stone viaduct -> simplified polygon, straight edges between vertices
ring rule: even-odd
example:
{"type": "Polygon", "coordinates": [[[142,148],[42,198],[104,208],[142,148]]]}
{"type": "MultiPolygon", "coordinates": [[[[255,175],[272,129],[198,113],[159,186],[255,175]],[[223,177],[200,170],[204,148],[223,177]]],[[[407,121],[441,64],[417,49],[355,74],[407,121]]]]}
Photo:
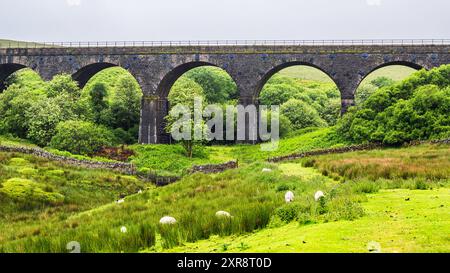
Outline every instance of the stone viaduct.
{"type": "Polygon", "coordinates": [[[182,74],[193,68],[208,65],[222,68],[234,79],[239,91],[239,101],[241,105],[258,104],[259,93],[266,82],[272,75],[284,68],[295,65],[305,65],[317,68],[325,73],[336,83],[341,95],[342,113],[350,106],[354,104],[355,91],[362,80],[369,74],[375,70],[388,65],[403,65],[416,69],[428,69],[450,63],[450,45],[322,45],[318,46],[308,45],[224,45],[190,46],[179,46],[68,47],[36,48],[8,48],[0,49],[0,90],[4,90],[4,80],[17,70],[27,67],[33,69],[45,80],[49,80],[55,75],[61,73],[70,73],[82,88],[93,75],[104,69],[118,65],[130,72],[137,80],[143,90],[139,139],[140,143],[166,143],[170,141],[170,136],[164,132],[164,118],[168,112],[168,104],[167,97],[171,87],[182,74]]]}

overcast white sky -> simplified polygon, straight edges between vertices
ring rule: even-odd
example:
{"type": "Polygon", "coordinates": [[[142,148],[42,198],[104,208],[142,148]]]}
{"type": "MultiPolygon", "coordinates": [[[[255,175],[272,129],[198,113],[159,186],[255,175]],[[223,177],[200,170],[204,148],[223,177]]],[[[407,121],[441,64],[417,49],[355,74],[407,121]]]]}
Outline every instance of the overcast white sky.
{"type": "Polygon", "coordinates": [[[61,41],[176,40],[252,39],[324,39],[403,38],[450,38],[450,0],[444,0],[38,0],[1,0],[0,5],[1,16],[0,31],[0,38],[39,41],[61,41]]]}

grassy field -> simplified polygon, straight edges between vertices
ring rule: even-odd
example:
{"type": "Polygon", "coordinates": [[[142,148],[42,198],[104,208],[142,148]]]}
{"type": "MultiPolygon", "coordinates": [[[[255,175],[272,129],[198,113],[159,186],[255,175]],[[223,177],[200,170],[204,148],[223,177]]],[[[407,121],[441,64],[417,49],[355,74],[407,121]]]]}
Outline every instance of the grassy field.
{"type": "Polygon", "coordinates": [[[51,185],[50,193],[59,193],[65,197],[64,203],[27,208],[14,208],[10,199],[2,198],[3,218],[0,224],[0,252],[65,252],[67,242],[74,241],[80,242],[83,252],[188,251],[247,251],[366,252],[367,241],[376,241],[382,245],[384,251],[448,251],[448,223],[449,219],[443,216],[448,209],[450,151],[448,145],[422,145],[422,146],[398,149],[388,149],[323,156],[286,163],[274,164],[265,163],[260,160],[242,165],[240,168],[213,175],[198,174],[186,176],[178,182],[162,188],[148,188],[141,193],[127,196],[121,204],[113,202],[119,193],[131,193],[144,186],[138,180],[117,178],[114,174],[82,170],[77,170],[25,156],[4,154],[2,164],[3,176],[7,182],[12,178],[28,179],[42,186],[51,185]],[[175,226],[163,226],[158,223],[159,219],[167,214],[179,220],[175,226]],[[288,204],[284,203],[284,193],[289,190],[295,193],[295,202],[288,204]],[[326,198],[319,202],[314,202],[313,195],[318,190],[325,192],[326,198]],[[233,218],[217,218],[214,213],[219,210],[229,211],[233,218]],[[388,164],[372,165],[384,162],[392,162],[391,158],[397,158],[394,169],[388,164]],[[403,172],[416,172],[414,176],[402,176],[403,172]],[[346,164],[346,172],[339,172],[341,164],[346,164]],[[391,227],[386,237],[379,232],[391,227]],[[60,176],[52,179],[50,173],[55,173],[60,176]],[[270,168],[271,172],[262,172],[262,168],[270,168]],[[422,170],[417,168],[418,164],[424,166],[422,170]],[[91,181],[85,185],[79,181],[91,181]],[[128,232],[120,232],[123,226],[128,232]]]}
{"type": "Polygon", "coordinates": [[[414,252],[450,252],[450,215],[447,210],[450,205],[450,188],[441,188],[431,190],[407,190],[403,189],[383,190],[375,194],[367,194],[368,201],[363,204],[365,216],[353,221],[340,221],[302,226],[297,223],[291,223],[280,227],[270,228],[254,233],[241,236],[215,237],[171,249],[170,252],[333,252],[368,252],[371,242],[379,243],[381,252],[395,253],[414,252]]]}
{"type": "Polygon", "coordinates": [[[162,174],[169,175],[180,175],[193,165],[197,165],[215,163],[223,163],[232,160],[238,160],[239,163],[244,165],[258,161],[264,161],[272,157],[317,149],[342,146],[347,144],[338,138],[333,128],[312,128],[291,133],[290,137],[279,141],[277,150],[267,151],[263,150],[261,144],[255,145],[248,144],[207,146],[201,148],[196,151],[192,159],[187,158],[181,145],[166,145],[162,144],[156,145],[141,145],[137,144],[129,147],[137,153],[130,159],[136,166],[162,174]]]}
{"type": "MultiPolygon", "coordinates": [[[[261,144],[255,145],[246,144],[234,145],[223,145],[205,146],[195,149],[193,158],[186,158],[184,150],[181,145],[177,144],[168,145],[164,144],[148,145],[135,144],[127,147],[135,152],[135,155],[130,158],[130,162],[136,165],[137,168],[143,171],[151,171],[161,175],[182,175],[190,168],[194,165],[211,164],[223,163],[232,160],[238,160],[240,164],[248,164],[257,161],[264,161],[271,157],[323,148],[343,146],[347,143],[341,141],[336,135],[333,128],[309,128],[309,129],[293,132],[289,138],[283,139],[278,143],[278,148],[273,151],[263,151],[261,144]]],[[[12,137],[0,136],[0,145],[15,146],[38,147],[27,141],[12,137]]],[[[45,149],[56,154],[81,159],[104,161],[108,161],[107,159],[98,157],[90,158],[85,156],[75,155],[69,153],[47,148],[45,149]]]]}

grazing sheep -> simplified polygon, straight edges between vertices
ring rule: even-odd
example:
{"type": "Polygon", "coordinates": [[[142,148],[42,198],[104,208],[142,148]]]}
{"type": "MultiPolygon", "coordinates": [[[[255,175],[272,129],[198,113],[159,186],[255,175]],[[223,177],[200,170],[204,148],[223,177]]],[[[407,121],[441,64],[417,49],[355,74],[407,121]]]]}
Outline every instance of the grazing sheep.
{"type": "Polygon", "coordinates": [[[285,199],[286,203],[290,203],[290,202],[294,201],[294,193],[292,191],[288,191],[285,195],[285,199]]]}
{"type": "Polygon", "coordinates": [[[127,232],[127,228],[124,226],[122,226],[120,230],[122,233],[126,233],[127,232]]]}
{"type": "Polygon", "coordinates": [[[159,222],[161,223],[159,224],[175,224],[177,222],[176,219],[170,216],[165,216],[161,218],[159,222]]]}
{"type": "Polygon", "coordinates": [[[216,217],[222,218],[220,217],[223,217],[230,218],[231,216],[232,215],[228,212],[224,211],[218,211],[215,213],[216,217]]]}
{"type": "Polygon", "coordinates": [[[321,197],[322,198],[324,197],[324,193],[321,191],[317,191],[314,196],[315,201],[319,201],[321,197]]]}
{"type": "Polygon", "coordinates": [[[263,167],[262,172],[271,172],[272,170],[268,168],[264,168],[263,167]]]}
{"type": "Polygon", "coordinates": [[[124,201],[124,199],[120,199],[115,202],[118,204],[125,202],[124,201]]]}
{"type": "Polygon", "coordinates": [[[381,246],[378,242],[374,241],[370,241],[367,246],[369,252],[374,253],[381,253],[381,246]]]}
{"type": "Polygon", "coordinates": [[[141,194],[142,192],[141,188],[138,192],[138,194],[141,194]]]}

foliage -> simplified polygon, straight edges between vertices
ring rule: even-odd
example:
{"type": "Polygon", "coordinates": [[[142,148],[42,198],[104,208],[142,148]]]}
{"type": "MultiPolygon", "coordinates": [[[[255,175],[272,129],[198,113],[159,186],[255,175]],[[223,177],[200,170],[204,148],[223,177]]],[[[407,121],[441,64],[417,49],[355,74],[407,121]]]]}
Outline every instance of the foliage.
{"type": "Polygon", "coordinates": [[[288,118],[291,122],[294,130],[302,129],[308,127],[324,127],[328,124],[321,118],[316,110],[303,101],[295,99],[291,99],[284,103],[281,107],[281,113],[288,118]]]}
{"type": "Polygon", "coordinates": [[[27,179],[17,178],[11,178],[1,184],[0,193],[4,194],[8,197],[23,204],[32,204],[39,203],[56,204],[61,202],[64,200],[64,196],[59,193],[55,192],[51,187],[45,187],[40,184],[27,179]]]}
{"type": "Polygon", "coordinates": [[[450,65],[445,65],[428,71],[422,70],[414,74],[400,83],[381,88],[374,93],[355,109],[351,110],[340,122],[338,126],[338,132],[348,139],[357,142],[381,142],[395,145],[414,140],[423,140],[433,138],[444,138],[450,136],[450,121],[448,113],[450,112],[450,65]]]}
{"type": "Polygon", "coordinates": [[[135,79],[130,75],[121,70],[113,69],[110,71],[102,72],[95,76],[93,82],[89,82],[84,90],[80,90],[77,83],[73,81],[71,76],[66,74],[57,75],[49,82],[42,81],[37,74],[30,70],[22,70],[12,75],[8,80],[8,88],[0,96],[0,114],[2,118],[0,122],[0,132],[4,134],[11,134],[22,138],[26,138],[41,146],[47,146],[55,134],[57,125],[61,122],[70,120],[89,121],[104,125],[114,130],[116,141],[124,143],[134,143],[137,139],[140,110],[141,93],[135,79]],[[115,85],[103,83],[104,75],[114,75],[113,81],[115,85]]]}
{"type": "Polygon", "coordinates": [[[194,146],[200,144],[203,140],[203,134],[205,126],[203,120],[195,121],[194,118],[194,111],[203,111],[203,109],[199,109],[195,110],[194,107],[196,101],[203,105],[204,95],[202,87],[192,80],[185,78],[180,78],[174,85],[169,93],[168,100],[172,107],[169,112],[169,116],[166,117],[167,122],[166,131],[172,134],[175,132],[180,136],[180,142],[186,151],[186,156],[191,158],[193,155],[194,146]]]}
{"type": "MultiPolygon", "coordinates": [[[[338,90],[333,82],[312,82],[307,80],[303,80],[285,76],[280,73],[273,76],[266,84],[260,94],[260,103],[263,105],[278,105],[282,106],[290,100],[295,99],[303,102],[315,110],[321,119],[325,121],[330,126],[335,124],[340,114],[340,96],[338,90]]],[[[290,119],[291,123],[295,124],[295,120],[290,119]]]]}
{"type": "Polygon", "coordinates": [[[89,92],[89,99],[90,105],[94,115],[94,121],[97,123],[104,123],[108,122],[104,117],[106,113],[105,113],[108,109],[108,103],[106,99],[107,93],[106,88],[104,84],[100,82],[96,82],[92,87],[89,92]]]}
{"type": "Polygon", "coordinates": [[[231,100],[234,100],[238,98],[237,86],[227,72],[219,68],[213,67],[207,66],[209,67],[200,67],[192,69],[185,73],[182,77],[186,77],[194,81],[202,87],[204,93],[205,99],[209,104],[214,104],[216,103],[221,104],[231,100]]]}
{"type": "Polygon", "coordinates": [[[79,88],[77,83],[73,80],[71,75],[67,74],[60,74],[55,76],[54,76],[52,80],[48,82],[47,89],[46,89],[48,97],[55,97],[61,94],[62,93],[66,93],[75,98],[77,98],[80,96],[81,92],[80,88],[79,88]]]}
{"type": "Polygon", "coordinates": [[[122,76],[119,81],[111,107],[112,118],[111,125],[112,128],[121,128],[127,131],[131,129],[135,126],[139,124],[141,101],[142,93],[134,91],[138,88],[136,82],[130,81],[126,78],[122,76]]]}
{"type": "Polygon", "coordinates": [[[88,122],[69,120],[71,121],[60,122],[56,128],[55,134],[50,141],[50,146],[56,149],[63,150],[78,154],[87,155],[91,155],[98,151],[103,147],[112,145],[114,137],[112,133],[107,128],[88,122]]]}
{"type": "Polygon", "coordinates": [[[11,84],[4,92],[0,94],[0,116],[2,117],[0,121],[0,129],[3,134],[8,133],[21,138],[26,138],[29,126],[29,122],[26,113],[33,105],[35,101],[39,101],[46,98],[45,91],[39,89],[35,90],[24,88],[17,84],[11,84]]]}

